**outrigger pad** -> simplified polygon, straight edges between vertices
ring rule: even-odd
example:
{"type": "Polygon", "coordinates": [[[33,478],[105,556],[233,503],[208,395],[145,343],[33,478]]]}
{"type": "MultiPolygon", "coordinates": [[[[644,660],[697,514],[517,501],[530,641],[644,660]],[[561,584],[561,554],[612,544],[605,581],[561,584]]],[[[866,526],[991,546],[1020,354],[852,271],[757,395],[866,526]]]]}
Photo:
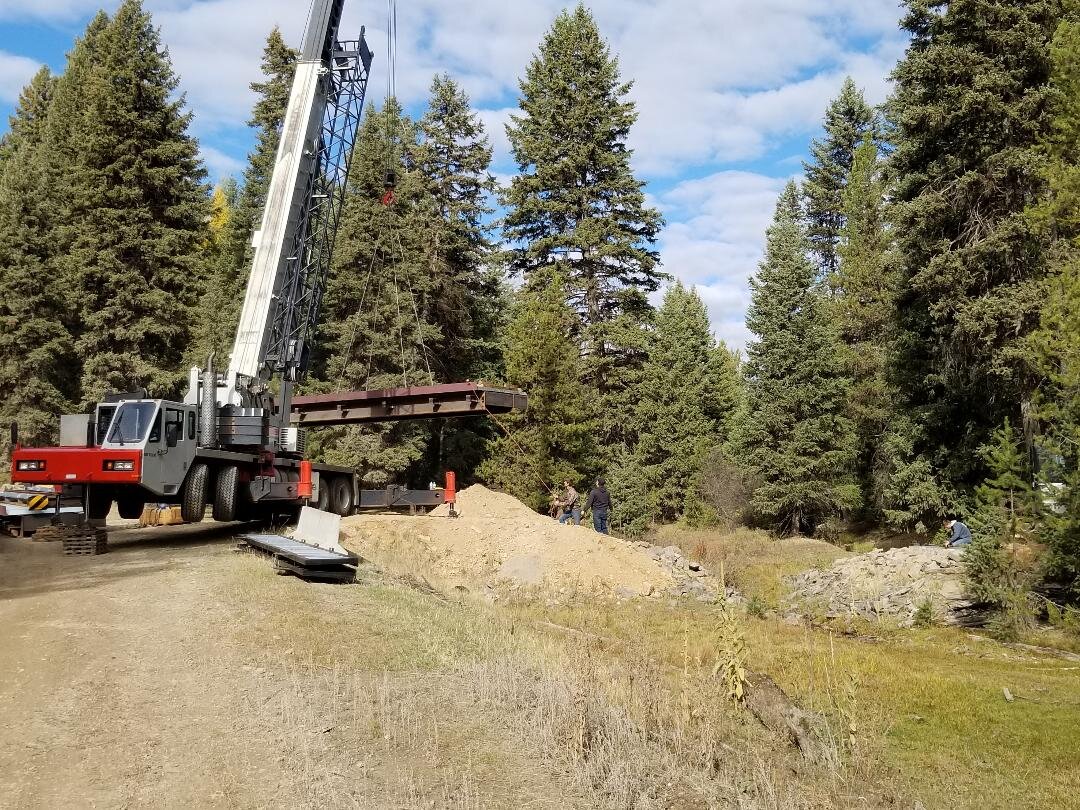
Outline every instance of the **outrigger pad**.
{"type": "Polygon", "coordinates": [[[301,512],[297,526],[292,535],[295,540],[343,555],[349,555],[348,551],[340,544],[340,529],[341,517],[335,513],[319,510],[309,506],[303,506],[301,512]]]}

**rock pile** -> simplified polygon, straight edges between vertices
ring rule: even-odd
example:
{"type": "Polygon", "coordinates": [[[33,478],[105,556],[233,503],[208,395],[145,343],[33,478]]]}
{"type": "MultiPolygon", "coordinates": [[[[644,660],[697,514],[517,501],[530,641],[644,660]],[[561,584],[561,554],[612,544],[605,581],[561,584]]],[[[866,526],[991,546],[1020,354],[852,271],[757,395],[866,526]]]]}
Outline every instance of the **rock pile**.
{"type": "Polygon", "coordinates": [[[951,624],[965,624],[976,610],[975,605],[965,594],[964,550],[920,546],[872,552],[839,560],[829,569],[805,571],[791,579],[792,592],[787,606],[790,612],[806,615],[823,615],[828,618],[855,616],[870,619],[895,616],[906,627],[912,623],[919,608],[929,600],[932,607],[934,620],[951,624]]]}

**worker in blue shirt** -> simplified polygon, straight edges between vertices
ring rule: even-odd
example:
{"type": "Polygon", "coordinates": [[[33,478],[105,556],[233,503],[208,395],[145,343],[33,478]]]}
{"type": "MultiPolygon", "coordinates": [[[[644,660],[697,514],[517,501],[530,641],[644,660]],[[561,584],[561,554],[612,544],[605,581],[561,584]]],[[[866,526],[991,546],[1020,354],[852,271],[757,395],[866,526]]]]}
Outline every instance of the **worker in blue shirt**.
{"type": "Polygon", "coordinates": [[[972,541],[972,537],[969,527],[961,521],[953,519],[948,522],[947,526],[951,530],[951,534],[946,546],[950,548],[969,545],[972,541]]]}

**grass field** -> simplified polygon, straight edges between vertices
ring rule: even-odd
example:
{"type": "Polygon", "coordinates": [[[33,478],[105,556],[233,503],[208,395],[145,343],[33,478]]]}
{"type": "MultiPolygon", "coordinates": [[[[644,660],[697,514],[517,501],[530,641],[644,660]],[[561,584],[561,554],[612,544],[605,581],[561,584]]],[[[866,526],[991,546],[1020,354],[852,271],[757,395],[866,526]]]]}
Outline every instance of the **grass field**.
{"type": "MultiPolygon", "coordinates": [[[[383,708],[364,710],[390,745],[437,752],[444,762],[457,761],[477,738],[462,729],[495,731],[528,759],[564,776],[586,803],[606,807],[735,807],[734,796],[765,807],[912,806],[967,808],[1066,807],[1080,789],[1075,752],[1080,749],[1080,663],[1018,650],[955,629],[905,631],[867,625],[851,636],[740,615],[748,667],[770,674],[799,704],[827,716],[835,754],[832,766],[811,766],[727,700],[713,671],[726,639],[716,608],[659,603],[565,607],[492,607],[458,603],[395,584],[333,589],[296,589],[253,566],[236,582],[237,609],[255,612],[244,626],[265,628],[287,648],[287,658],[302,669],[358,677],[382,696],[383,708]],[[442,717],[442,738],[415,720],[419,705],[442,717]]],[[[732,580],[772,601],[778,597],[784,572],[827,562],[833,552],[808,544],[784,549],[771,564],[765,538],[736,537],[725,552],[723,539],[691,536],[687,546],[705,540],[712,554],[725,553],[732,580]]]]}

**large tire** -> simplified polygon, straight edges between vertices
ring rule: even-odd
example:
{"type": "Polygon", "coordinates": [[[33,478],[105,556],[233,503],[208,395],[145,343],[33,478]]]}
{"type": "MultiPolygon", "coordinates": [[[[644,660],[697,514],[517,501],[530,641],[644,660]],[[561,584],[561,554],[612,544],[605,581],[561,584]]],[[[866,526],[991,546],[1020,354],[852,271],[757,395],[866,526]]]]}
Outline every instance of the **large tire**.
{"type": "Polygon", "coordinates": [[[118,498],[116,503],[119,515],[122,519],[135,520],[141,517],[145,504],[144,498],[140,495],[135,494],[118,498]]]}
{"type": "Polygon", "coordinates": [[[183,520],[188,523],[198,523],[204,519],[207,504],[209,472],[207,463],[196,462],[190,469],[184,483],[182,493],[181,515],[183,520]]]}
{"type": "Polygon", "coordinates": [[[348,476],[335,476],[330,479],[330,494],[331,510],[335,513],[344,517],[352,514],[354,505],[353,487],[352,482],[348,476]]]}
{"type": "Polygon", "coordinates": [[[320,475],[319,490],[318,495],[313,504],[310,504],[315,508],[322,511],[329,511],[331,502],[331,484],[333,479],[331,477],[320,475]]]}
{"type": "Polygon", "coordinates": [[[88,485],[87,490],[87,507],[88,513],[87,517],[92,520],[103,520],[107,518],[112,506],[113,501],[102,488],[88,485]]]}
{"type": "Polygon", "coordinates": [[[213,519],[220,522],[230,522],[236,520],[237,514],[239,479],[239,469],[235,464],[220,468],[217,475],[215,496],[213,506],[213,519]]]}

